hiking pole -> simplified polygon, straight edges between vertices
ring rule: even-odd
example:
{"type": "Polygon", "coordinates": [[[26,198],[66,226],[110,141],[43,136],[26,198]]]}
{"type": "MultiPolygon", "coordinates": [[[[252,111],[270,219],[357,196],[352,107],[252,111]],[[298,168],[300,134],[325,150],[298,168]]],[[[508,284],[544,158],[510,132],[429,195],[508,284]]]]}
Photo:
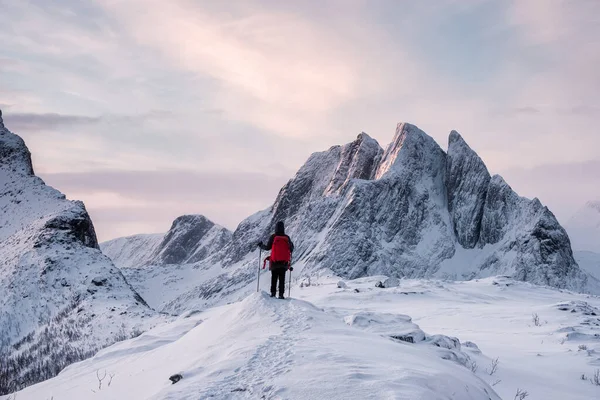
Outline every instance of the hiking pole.
{"type": "Polygon", "coordinates": [[[290,272],[288,288],[288,297],[289,299],[291,295],[291,291],[292,275],[292,270],[293,272],[292,263],[292,259],[290,256],[290,267],[289,265],[290,272]]]}
{"type": "Polygon", "coordinates": [[[257,278],[257,294],[260,290],[260,273],[262,254],[262,248],[259,248],[259,257],[258,261],[257,278]]]}

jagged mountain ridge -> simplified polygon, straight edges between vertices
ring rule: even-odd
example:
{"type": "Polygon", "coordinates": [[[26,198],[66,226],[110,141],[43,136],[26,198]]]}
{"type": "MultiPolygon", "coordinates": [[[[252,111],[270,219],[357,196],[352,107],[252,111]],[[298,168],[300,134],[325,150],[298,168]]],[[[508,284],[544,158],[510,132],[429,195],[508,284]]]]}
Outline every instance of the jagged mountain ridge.
{"type": "Polygon", "coordinates": [[[100,252],[93,224],[82,202],[66,200],[65,196],[35,176],[30,152],[22,139],[5,128],[0,111],[0,294],[0,395],[56,375],[66,365],[92,355],[95,351],[127,336],[133,331],[146,329],[156,315],[125,279],[119,270],[100,252]]]}
{"type": "Polygon", "coordinates": [[[201,215],[184,215],[175,219],[169,231],[165,234],[135,235],[128,237],[115,239],[99,244],[102,250],[119,268],[137,268],[152,265],[187,264],[198,262],[217,252],[231,240],[232,233],[222,226],[218,225],[201,215]]]}
{"type": "Polygon", "coordinates": [[[218,225],[201,215],[186,215],[176,218],[167,234],[139,235],[111,240],[100,245],[103,252],[120,268],[127,279],[153,308],[162,309],[165,303],[172,301],[179,294],[191,289],[205,278],[205,269],[196,267],[200,263],[211,256],[219,253],[231,240],[232,233],[224,227],[218,225]]]}
{"type": "Polygon", "coordinates": [[[200,268],[212,269],[205,282],[166,305],[166,311],[180,312],[196,300],[200,306],[230,296],[253,280],[257,253],[255,243],[268,237],[278,219],[286,222],[287,230],[297,245],[295,260],[303,266],[303,275],[329,270],[342,277],[351,278],[380,274],[399,277],[448,277],[456,279],[471,279],[499,274],[534,283],[579,291],[598,290],[598,282],[581,271],[573,257],[569,237],[551,212],[537,200],[520,198],[500,176],[491,176],[483,162],[455,130],[450,134],[448,153],[444,152],[434,140],[414,125],[402,123],[397,126],[395,138],[385,150],[364,132],[352,143],[313,154],[297,173],[281,190],[273,206],[244,220],[233,233],[231,242],[223,251],[201,263],[200,268]]]}

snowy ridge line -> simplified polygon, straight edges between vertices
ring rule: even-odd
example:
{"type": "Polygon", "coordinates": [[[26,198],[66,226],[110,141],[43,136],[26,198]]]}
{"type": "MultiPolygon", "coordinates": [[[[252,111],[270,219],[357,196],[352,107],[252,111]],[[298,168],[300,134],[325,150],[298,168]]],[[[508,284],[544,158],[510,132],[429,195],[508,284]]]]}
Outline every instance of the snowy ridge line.
{"type": "MultiPolygon", "coordinates": [[[[156,328],[135,339],[123,342],[101,352],[95,357],[72,366],[55,378],[17,393],[19,398],[32,399],[42,395],[65,399],[73,399],[88,395],[91,385],[97,385],[95,372],[107,370],[114,378],[110,386],[96,391],[95,398],[125,398],[132,395],[141,399],[181,399],[191,397],[205,399],[345,399],[349,398],[376,399],[391,396],[398,398],[496,400],[500,398],[491,387],[460,363],[460,358],[469,356],[459,350],[427,345],[413,345],[348,325],[334,313],[326,312],[307,301],[273,299],[263,292],[253,294],[236,303],[211,309],[156,328]],[[167,379],[174,374],[179,374],[184,378],[173,386],[167,379]],[[447,354],[457,354],[456,360],[447,354]]],[[[438,344],[445,343],[439,336],[438,344]]],[[[448,337],[448,343],[457,343],[448,337]]]]}

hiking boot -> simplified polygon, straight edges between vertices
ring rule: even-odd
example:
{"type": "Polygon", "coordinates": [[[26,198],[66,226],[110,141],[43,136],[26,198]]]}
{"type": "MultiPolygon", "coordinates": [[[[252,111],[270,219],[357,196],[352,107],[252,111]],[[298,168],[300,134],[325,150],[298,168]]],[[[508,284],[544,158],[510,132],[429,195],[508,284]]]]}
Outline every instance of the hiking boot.
{"type": "Polygon", "coordinates": [[[275,297],[276,296],[273,292],[270,296],[271,297],[275,297]]]}
{"type": "Polygon", "coordinates": [[[277,298],[280,299],[284,299],[286,298],[282,295],[281,295],[277,298]]]}

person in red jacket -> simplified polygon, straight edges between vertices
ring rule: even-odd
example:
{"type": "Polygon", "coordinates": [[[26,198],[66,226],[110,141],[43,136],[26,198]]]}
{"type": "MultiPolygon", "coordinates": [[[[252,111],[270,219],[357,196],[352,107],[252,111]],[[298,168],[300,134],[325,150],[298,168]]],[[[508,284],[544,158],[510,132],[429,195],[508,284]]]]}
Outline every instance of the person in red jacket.
{"type": "Polygon", "coordinates": [[[279,221],[276,225],[275,232],[270,238],[266,245],[261,242],[257,245],[264,250],[271,251],[270,260],[271,265],[270,269],[272,274],[271,285],[271,297],[275,297],[276,293],[277,285],[279,281],[279,299],[284,299],[285,285],[285,279],[286,271],[291,268],[291,256],[294,250],[294,245],[289,236],[285,234],[285,227],[283,221],[279,221]]]}

